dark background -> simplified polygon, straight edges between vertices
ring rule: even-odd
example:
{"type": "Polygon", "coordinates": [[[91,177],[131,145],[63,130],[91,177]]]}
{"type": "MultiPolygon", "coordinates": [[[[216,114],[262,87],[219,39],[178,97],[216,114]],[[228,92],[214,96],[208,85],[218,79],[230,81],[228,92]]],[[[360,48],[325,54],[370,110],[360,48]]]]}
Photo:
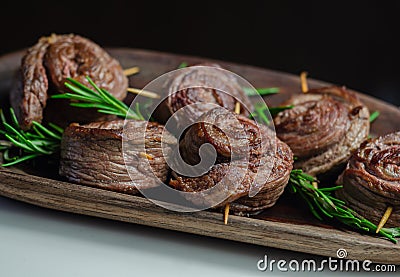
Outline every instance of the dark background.
{"type": "Polygon", "coordinates": [[[387,1],[347,1],[342,4],[337,1],[241,1],[240,6],[231,2],[213,1],[160,2],[156,1],[108,1],[104,3],[72,0],[70,1],[41,1],[2,3],[0,19],[1,32],[0,55],[33,45],[40,36],[56,33],[76,33],[87,37],[104,47],[131,47],[194,55],[254,65],[297,74],[304,70],[308,71],[310,77],[342,85],[374,96],[400,106],[400,71],[399,66],[400,4],[389,5],[387,1]]]}

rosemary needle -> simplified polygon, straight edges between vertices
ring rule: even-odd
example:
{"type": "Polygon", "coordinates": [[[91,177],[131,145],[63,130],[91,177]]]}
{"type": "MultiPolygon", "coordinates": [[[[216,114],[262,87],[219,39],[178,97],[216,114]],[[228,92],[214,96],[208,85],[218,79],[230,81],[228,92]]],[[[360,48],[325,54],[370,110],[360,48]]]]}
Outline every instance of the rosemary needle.
{"type": "Polygon", "coordinates": [[[261,102],[255,104],[253,113],[251,113],[251,117],[256,120],[260,120],[264,124],[268,125],[270,124],[270,120],[268,119],[267,112],[269,112],[272,117],[276,116],[278,113],[284,110],[289,109],[291,109],[295,106],[291,105],[286,106],[268,107],[265,103],[261,102]]]}
{"type": "Polygon", "coordinates": [[[188,64],[187,62],[183,62],[179,64],[178,69],[185,68],[189,65],[188,64]]]}
{"type": "Polygon", "coordinates": [[[375,111],[372,113],[371,114],[369,119],[370,123],[374,122],[380,114],[379,111],[375,111]]]}
{"type": "Polygon", "coordinates": [[[247,87],[243,87],[243,90],[247,96],[261,95],[262,96],[279,93],[279,88],[277,87],[261,88],[257,88],[255,89],[247,87]]]}

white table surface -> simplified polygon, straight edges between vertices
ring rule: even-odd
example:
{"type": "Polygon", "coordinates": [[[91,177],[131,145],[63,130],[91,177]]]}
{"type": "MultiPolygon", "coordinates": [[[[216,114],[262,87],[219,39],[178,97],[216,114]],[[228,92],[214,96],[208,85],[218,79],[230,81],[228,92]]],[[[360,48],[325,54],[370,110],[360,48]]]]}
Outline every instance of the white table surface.
{"type": "MultiPolygon", "coordinates": [[[[218,239],[211,238],[138,225],[55,211],[34,206],[6,198],[0,196],[0,276],[4,277],[23,276],[69,276],[108,276],[209,276],[228,277],[241,276],[287,276],[287,272],[268,271],[264,272],[257,270],[257,261],[267,254],[269,259],[284,260],[296,259],[300,262],[304,259],[315,259],[320,260],[322,257],[218,239]]],[[[326,271],[317,273],[318,276],[337,275],[337,273],[326,271]]],[[[306,276],[309,272],[295,274],[306,276]]]]}

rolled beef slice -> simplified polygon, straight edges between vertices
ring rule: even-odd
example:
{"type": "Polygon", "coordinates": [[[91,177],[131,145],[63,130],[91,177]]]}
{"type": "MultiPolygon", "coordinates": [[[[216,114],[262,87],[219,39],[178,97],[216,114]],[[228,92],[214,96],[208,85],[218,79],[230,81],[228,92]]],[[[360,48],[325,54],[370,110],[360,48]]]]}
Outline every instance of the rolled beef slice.
{"type": "Polygon", "coordinates": [[[58,35],[54,34],[48,37],[42,37],[35,45],[28,49],[21,61],[21,65],[10,94],[10,102],[16,113],[20,126],[26,130],[32,126],[32,121],[42,122],[43,120],[55,123],[64,127],[73,122],[86,123],[97,120],[103,116],[97,112],[70,107],[68,100],[54,99],[48,99],[53,94],[65,93],[67,89],[64,84],[67,78],[72,78],[90,87],[91,87],[85,76],[89,76],[98,86],[107,90],[118,99],[122,100],[126,97],[128,82],[118,61],[110,56],[107,52],[98,45],[86,38],[74,34],[58,35]]]}
{"type": "Polygon", "coordinates": [[[61,156],[59,173],[70,181],[124,193],[137,193],[137,188],[144,189],[154,187],[167,180],[169,169],[166,160],[171,152],[171,146],[176,144],[176,139],[166,131],[163,135],[164,126],[154,122],[139,121],[129,120],[124,126],[124,120],[89,123],[85,125],[73,124],[66,128],[63,135],[61,146],[61,156]],[[129,145],[123,148],[123,141],[129,145]],[[142,129],[146,130],[144,135],[142,129]]]}

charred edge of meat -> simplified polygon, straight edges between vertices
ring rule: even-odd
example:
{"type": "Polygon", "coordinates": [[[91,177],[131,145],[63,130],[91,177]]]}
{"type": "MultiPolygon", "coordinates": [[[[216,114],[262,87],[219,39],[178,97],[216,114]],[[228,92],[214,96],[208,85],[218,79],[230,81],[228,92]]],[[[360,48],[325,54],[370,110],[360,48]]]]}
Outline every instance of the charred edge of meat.
{"type": "MultiPolygon", "coordinates": [[[[23,129],[29,129],[33,121],[42,122],[44,116],[43,111],[49,108],[47,101],[51,94],[62,93],[66,91],[64,84],[67,78],[74,78],[86,85],[90,86],[86,79],[88,75],[98,86],[107,90],[117,98],[121,100],[125,98],[128,82],[118,61],[113,58],[104,50],[100,46],[89,40],[80,36],[72,34],[66,35],[54,35],[40,38],[37,44],[28,49],[21,61],[21,67],[10,94],[10,102],[15,111],[20,124],[23,129]]],[[[71,122],[89,122],[99,118],[98,112],[78,113],[70,107],[68,99],[50,102],[52,112],[45,117],[51,117],[51,122],[64,126],[71,122]]]]}
{"type": "Polygon", "coordinates": [[[367,108],[360,102],[355,94],[341,87],[323,87],[325,88],[313,89],[306,93],[293,96],[282,105],[294,105],[294,108],[280,112],[274,119],[276,130],[278,137],[290,146],[294,154],[298,159],[295,163],[295,168],[300,168],[309,174],[314,175],[326,173],[334,168],[338,168],[349,159],[352,151],[356,150],[363,141],[368,138],[369,130],[369,113],[367,108]]]}
{"type": "Polygon", "coordinates": [[[393,212],[385,226],[392,227],[400,226],[400,132],[396,132],[364,142],[357,151],[355,151],[349,161],[345,170],[338,178],[337,184],[344,188],[337,192],[337,196],[347,202],[349,206],[362,215],[375,223],[379,223],[380,219],[389,205],[393,208],[393,212]]]}

